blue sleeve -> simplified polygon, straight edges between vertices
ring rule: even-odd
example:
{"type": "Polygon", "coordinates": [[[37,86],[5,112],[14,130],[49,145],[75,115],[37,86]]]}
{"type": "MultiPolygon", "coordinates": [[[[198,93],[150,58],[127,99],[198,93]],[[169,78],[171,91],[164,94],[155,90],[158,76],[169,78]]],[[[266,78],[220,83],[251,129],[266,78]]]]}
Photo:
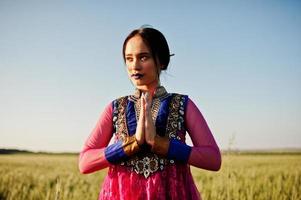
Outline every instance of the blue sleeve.
{"type": "Polygon", "coordinates": [[[123,147],[123,143],[121,140],[113,144],[106,147],[105,152],[105,156],[108,161],[113,164],[116,164],[121,161],[127,158],[128,157],[125,153],[123,147]]]}
{"type": "Polygon", "coordinates": [[[173,159],[183,163],[187,163],[189,158],[190,153],[192,148],[184,143],[176,139],[171,139],[170,142],[168,151],[167,156],[168,159],[173,159]]]}
{"type": "Polygon", "coordinates": [[[119,140],[115,143],[106,147],[105,152],[105,156],[108,161],[113,164],[116,164],[128,158],[136,153],[140,150],[139,145],[134,135],[129,137],[125,137],[123,140],[119,140]]]}

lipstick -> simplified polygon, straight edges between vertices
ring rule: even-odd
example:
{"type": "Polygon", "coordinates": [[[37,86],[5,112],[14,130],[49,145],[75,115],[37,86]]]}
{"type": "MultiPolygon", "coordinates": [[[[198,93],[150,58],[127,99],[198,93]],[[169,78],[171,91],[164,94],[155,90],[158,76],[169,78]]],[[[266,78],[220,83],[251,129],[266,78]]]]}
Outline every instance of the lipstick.
{"type": "Polygon", "coordinates": [[[137,73],[133,74],[130,76],[132,77],[136,80],[138,80],[142,78],[143,76],[143,74],[137,73]]]}

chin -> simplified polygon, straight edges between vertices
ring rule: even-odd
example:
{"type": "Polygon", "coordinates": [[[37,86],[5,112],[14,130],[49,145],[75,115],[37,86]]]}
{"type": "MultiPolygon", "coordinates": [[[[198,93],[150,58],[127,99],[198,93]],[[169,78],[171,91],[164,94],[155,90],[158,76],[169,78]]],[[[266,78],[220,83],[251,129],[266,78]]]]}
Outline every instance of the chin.
{"type": "Polygon", "coordinates": [[[146,84],[144,83],[143,82],[138,80],[139,81],[136,80],[132,80],[132,83],[136,86],[141,86],[146,84]]]}

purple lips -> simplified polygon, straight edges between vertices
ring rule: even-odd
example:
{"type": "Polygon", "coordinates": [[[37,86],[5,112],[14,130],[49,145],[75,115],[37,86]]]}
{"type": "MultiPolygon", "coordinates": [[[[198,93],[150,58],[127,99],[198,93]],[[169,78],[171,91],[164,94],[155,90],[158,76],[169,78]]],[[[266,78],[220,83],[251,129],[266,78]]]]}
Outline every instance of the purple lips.
{"type": "Polygon", "coordinates": [[[143,76],[143,74],[137,73],[133,74],[130,76],[137,80],[142,78],[143,76]]]}

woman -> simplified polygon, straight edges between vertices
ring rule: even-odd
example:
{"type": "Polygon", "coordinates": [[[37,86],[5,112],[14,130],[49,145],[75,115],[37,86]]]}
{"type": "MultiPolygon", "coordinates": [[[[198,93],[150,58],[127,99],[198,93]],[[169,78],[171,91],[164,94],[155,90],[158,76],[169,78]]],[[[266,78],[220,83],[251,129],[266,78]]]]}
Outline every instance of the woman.
{"type": "Polygon", "coordinates": [[[167,69],[170,59],[170,51],[166,40],[162,33],[152,28],[140,28],[131,32],[125,40],[123,46],[123,56],[129,77],[136,88],[135,94],[119,98],[107,105],[98,122],[86,142],[80,154],[79,163],[80,172],[85,174],[109,167],[108,174],[103,183],[99,198],[100,199],[200,199],[199,193],[194,183],[190,170],[190,165],[204,169],[218,171],[221,165],[221,157],[219,149],[203,116],[191,99],[185,95],[169,93],[160,84],[160,72],[167,69]],[[193,143],[192,147],[185,144],[185,136],[187,132],[190,136],[193,143]],[[109,145],[110,139],[114,136],[115,140],[113,144],[109,145]]]}

